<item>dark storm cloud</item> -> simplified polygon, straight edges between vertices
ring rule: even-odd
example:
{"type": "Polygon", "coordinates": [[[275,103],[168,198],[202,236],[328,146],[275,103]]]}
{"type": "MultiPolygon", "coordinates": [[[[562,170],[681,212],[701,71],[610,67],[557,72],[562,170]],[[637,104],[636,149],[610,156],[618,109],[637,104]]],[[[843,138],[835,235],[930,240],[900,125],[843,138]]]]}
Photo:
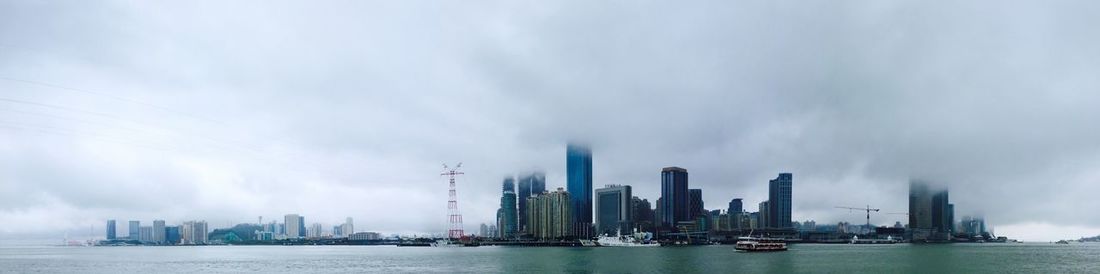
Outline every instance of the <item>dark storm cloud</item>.
{"type": "MultiPolygon", "coordinates": [[[[723,208],[730,198],[745,198],[749,209],[766,197],[766,182],[780,172],[795,173],[795,219],[824,222],[859,221],[861,216],[832,207],[871,205],[893,212],[905,212],[907,181],[915,177],[948,184],[959,215],[984,214],[990,222],[1006,227],[1040,224],[1097,229],[1100,216],[1073,214],[1075,210],[1100,208],[1095,199],[1100,130],[1096,117],[1100,33],[1092,31],[1098,6],[1090,2],[970,2],[929,4],[912,1],[841,2],[563,2],[449,3],[415,2],[235,3],[201,2],[164,3],[6,2],[0,10],[0,77],[70,87],[74,90],[0,79],[0,97],[69,108],[56,108],[6,101],[2,107],[4,181],[0,214],[28,222],[73,227],[100,223],[107,218],[206,218],[218,223],[300,212],[313,222],[335,222],[352,215],[368,230],[433,232],[443,228],[447,185],[437,176],[441,162],[463,161],[468,175],[460,180],[460,206],[471,223],[492,221],[502,176],[534,169],[547,170],[548,188],[564,186],[564,141],[580,139],[593,144],[596,184],[631,184],[642,198],[657,199],[660,167],[677,165],[689,169],[692,187],[703,188],[707,208],[723,208]]],[[[882,215],[872,221],[890,224],[899,217],[882,215]]],[[[32,232],[31,226],[2,232],[32,232]]]]}

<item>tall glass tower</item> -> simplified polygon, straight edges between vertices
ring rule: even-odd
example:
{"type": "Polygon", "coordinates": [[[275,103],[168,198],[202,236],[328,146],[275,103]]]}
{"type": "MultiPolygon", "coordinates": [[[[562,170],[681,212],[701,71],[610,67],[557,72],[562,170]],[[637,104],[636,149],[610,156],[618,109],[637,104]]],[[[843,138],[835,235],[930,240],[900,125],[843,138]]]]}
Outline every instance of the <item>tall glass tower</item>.
{"type": "Polygon", "coordinates": [[[567,171],[567,190],[569,194],[572,212],[573,228],[580,232],[574,235],[583,236],[588,236],[589,228],[592,223],[592,207],[593,191],[592,168],[592,154],[590,148],[586,146],[571,143],[567,145],[566,159],[567,171]]]}
{"type": "Polygon", "coordinates": [[[776,179],[770,180],[769,185],[769,195],[768,222],[767,227],[774,228],[791,228],[792,196],[792,173],[780,173],[776,179]]]}
{"type": "Polygon", "coordinates": [[[514,189],[514,180],[512,176],[507,176],[502,183],[503,193],[500,204],[500,217],[498,227],[502,238],[511,238],[515,237],[518,225],[517,224],[517,198],[514,189]]]}
{"type": "Polygon", "coordinates": [[[690,216],[688,182],[688,174],[687,170],[679,167],[667,167],[662,169],[661,176],[661,198],[658,205],[661,207],[660,217],[663,228],[674,228],[677,222],[689,220],[690,216]]]}

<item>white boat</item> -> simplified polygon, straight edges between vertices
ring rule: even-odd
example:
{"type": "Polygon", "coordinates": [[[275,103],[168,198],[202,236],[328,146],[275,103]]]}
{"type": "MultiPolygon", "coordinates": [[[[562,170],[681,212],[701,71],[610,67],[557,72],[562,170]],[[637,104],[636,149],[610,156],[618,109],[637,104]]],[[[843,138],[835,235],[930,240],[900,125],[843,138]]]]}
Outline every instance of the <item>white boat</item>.
{"type": "Polygon", "coordinates": [[[613,247],[657,247],[661,245],[651,241],[651,234],[647,233],[640,233],[636,232],[631,235],[622,236],[618,232],[616,236],[612,236],[605,234],[598,237],[597,242],[600,246],[613,247]]]}
{"type": "Polygon", "coordinates": [[[735,247],[736,250],[749,252],[766,251],[787,251],[787,246],[784,239],[776,238],[746,237],[739,237],[735,247]]]}
{"type": "Polygon", "coordinates": [[[853,236],[853,238],[848,242],[851,244],[893,244],[897,242],[897,241],[892,238],[893,237],[888,235],[886,239],[859,239],[858,236],[853,236]]]}
{"type": "Polygon", "coordinates": [[[441,240],[436,240],[436,242],[430,244],[432,248],[433,247],[463,247],[464,245],[460,243],[452,243],[451,241],[444,239],[439,239],[441,240]]]}

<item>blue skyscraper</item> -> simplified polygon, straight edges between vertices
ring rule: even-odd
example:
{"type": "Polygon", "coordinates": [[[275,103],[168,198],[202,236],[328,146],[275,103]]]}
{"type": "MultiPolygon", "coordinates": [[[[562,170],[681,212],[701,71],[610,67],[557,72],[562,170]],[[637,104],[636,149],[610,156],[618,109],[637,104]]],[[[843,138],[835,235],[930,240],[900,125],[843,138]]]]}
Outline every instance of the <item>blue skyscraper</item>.
{"type": "Polygon", "coordinates": [[[114,220],[107,220],[106,231],[106,239],[108,240],[112,240],[116,239],[116,221],[114,220]]]}
{"type": "Polygon", "coordinates": [[[566,159],[567,171],[567,189],[570,198],[572,219],[573,227],[576,231],[575,235],[582,236],[588,236],[592,222],[592,211],[593,185],[592,154],[590,149],[586,146],[571,143],[567,145],[566,159]]]}
{"type": "Polygon", "coordinates": [[[670,229],[675,227],[677,222],[690,220],[690,212],[688,184],[688,174],[687,170],[679,167],[667,167],[662,169],[661,178],[661,198],[659,202],[660,211],[661,226],[670,229]]]}
{"type": "Polygon", "coordinates": [[[792,210],[792,173],[780,173],[776,179],[770,180],[769,185],[769,206],[767,214],[767,227],[774,228],[790,228],[792,220],[791,214],[792,210]]]}
{"type": "Polygon", "coordinates": [[[298,221],[299,229],[298,231],[299,237],[307,237],[304,219],[304,216],[298,216],[299,220],[298,221]]]}
{"type": "Polygon", "coordinates": [[[139,240],[140,238],[140,221],[129,221],[129,225],[128,229],[129,239],[132,240],[139,240]]]}
{"type": "Polygon", "coordinates": [[[500,207],[498,211],[498,219],[499,237],[506,238],[515,238],[518,226],[517,221],[517,197],[514,191],[514,179],[510,176],[505,178],[502,184],[503,192],[500,203],[500,207]]]}
{"type": "Polygon", "coordinates": [[[517,197],[518,221],[518,232],[529,233],[527,229],[527,198],[546,192],[545,183],[545,173],[541,172],[532,172],[528,174],[520,176],[517,183],[518,187],[517,197]]]}
{"type": "Polygon", "coordinates": [[[180,230],[180,226],[170,226],[165,228],[165,240],[166,244],[174,245],[179,244],[181,239],[180,230]]]}

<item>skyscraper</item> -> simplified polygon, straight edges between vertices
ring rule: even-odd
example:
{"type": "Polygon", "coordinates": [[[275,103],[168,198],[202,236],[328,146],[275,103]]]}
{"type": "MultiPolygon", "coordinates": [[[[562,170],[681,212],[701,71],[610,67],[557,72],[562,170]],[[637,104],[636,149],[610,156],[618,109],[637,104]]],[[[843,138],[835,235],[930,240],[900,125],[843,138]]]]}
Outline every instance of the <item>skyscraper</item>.
{"type": "Polygon", "coordinates": [[[734,198],[729,202],[728,206],[727,213],[731,214],[735,213],[739,213],[743,212],[743,203],[742,199],[738,198],[734,198]]]}
{"type": "Polygon", "coordinates": [[[702,198],[702,189],[689,189],[689,199],[690,215],[689,220],[695,220],[700,217],[707,215],[702,198]]]}
{"type": "Polygon", "coordinates": [[[291,239],[298,238],[302,236],[302,228],[301,219],[298,214],[288,214],[284,216],[285,234],[286,238],[291,239]]]}
{"type": "Polygon", "coordinates": [[[181,238],[180,230],[180,226],[170,226],[165,228],[165,244],[173,245],[180,244],[181,238]]]}
{"type": "Polygon", "coordinates": [[[304,224],[304,216],[300,216],[299,214],[298,219],[299,228],[298,232],[299,232],[298,236],[301,237],[305,237],[306,235],[306,228],[304,224]]]}
{"type": "Polygon", "coordinates": [[[910,180],[909,207],[909,226],[912,240],[916,242],[945,242],[951,240],[951,220],[949,220],[953,214],[949,205],[948,192],[946,188],[941,186],[934,186],[927,182],[919,180],[910,180]]]}
{"type": "Polygon", "coordinates": [[[595,210],[596,214],[595,219],[596,233],[601,234],[616,235],[616,233],[622,233],[622,235],[629,235],[633,227],[633,204],[631,187],[627,185],[609,185],[604,188],[595,190],[595,210]]]}
{"type": "Polygon", "coordinates": [[[586,146],[571,143],[567,145],[566,157],[567,173],[567,188],[571,201],[572,227],[576,229],[579,236],[587,236],[592,223],[593,176],[592,163],[592,154],[590,148],[586,146]]]}
{"type": "Polygon", "coordinates": [[[541,195],[527,198],[528,202],[527,214],[528,226],[531,230],[531,234],[536,238],[541,239],[559,239],[573,236],[571,205],[570,194],[559,187],[557,191],[545,193],[541,195]]]}
{"type": "Polygon", "coordinates": [[[202,245],[207,243],[207,239],[208,233],[206,221],[189,221],[180,226],[180,233],[181,243],[187,245],[202,245]]]}
{"type": "Polygon", "coordinates": [[[729,229],[741,229],[741,213],[745,211],[745,205],[742,203],[740,198],[735,198],[730,200],[729,201],[729,206],[726,210],[726,214],[730,220],[729,221],[729,229]]]}
{"type": "Polygon", "coordinates": [[[135,221],[131,220],[133,221],[129,221],[128,231],[129,239],[132,240],[140,240],[140,221],[135,221]]]}
{"type": "Polygon", "coordinates": [[[775,228],[791,228],[792,219],[791,215],[792,209],[792,173],[780,173],[776,179],[770,180],[769,185],[769,211],[767,215],[768,221],[768,227],[775,228]]]}
{"type": "Polygon", "coordinates": [[[341,231],[342,233],[338,236],[348,237],[352,234],[356,232],[355,231],[353,220],[351,217],[347,217],[345,222],[341,227],[341,231]]]}
{"type": "Polygon", "coordinates": [[[636,196],[632,198],[633,209],[632,211],[633,217],[630,219],[634,222],[634,227],[643,232],[654,232],[653,227],[655,223],[654,211],[650,202],[646,199],[641,199],[636,196]]]}
{"type": "Polygon", "coordinates": [[[511,191],[515,192],[515,178],[512,176],[507,176],[503,179],[502,186],[502,192],[505,191],[511,191]]]}
{"type": "Polygon", "coordinates": [[[545,183],[545,173],[541,172],[532,172],[528,174],[521,176],[518,181],[517,204],[517,209],[518,213],[517,217],[517,232],[529,233],[526,227],[527,226],[526,213],[527,198],[546,192],[545,183]]]}
{"type": "MultiPolygon", "coordinates": [[[[517,218],[517,195],[510,189],[506,189],[503,193],[500,202],[499,214],[498,219],[499,237],[506,238],[514,238],[518,229],[517,218]]],[[[506,178],[503,184],[511,184],[510,178],[506,178]]]]}
{"type": "Polygon", "coordinates": [[[738,229],[742,228],[741,223],[742,217],[741,217],[744,211],[743,208],[743,203],[742,199],[738,198],[734,198],[729,202],[727,212],[728,216],[731,220],[730,223],[730,228],[734,229],[738,229]]]}
{"type": "Polygon", "coordinates": [[[768,201],[764,201],[758,204],[758,228],[773,228],[770,226],[772,217],[771,215],[770,202],[768,201]]]}
{"type": "Polygon", "coordinates": [[[142,242],[149,242],[153,241],[153,230],[151,226],[141,226],[139,232],[139,240],[142,242]]]}
{"type": "Polygon", "coordinates": [[[165,233],[166,233],[165,226],[165,220],[154,220],[152,228],[152,241],[153,241],[159,244],[164,244],[166,240],[165,233]]]}
{"type": "Polygon", "coordinates": [[[107,220],[106,229],[106,239],[108,240],[112,240],[116,239],[116,221],[114,220],[107,220]]]}
{"type": "Polygon", "coordinates": [[[667,167],[662,169],[661,178],[661,199],[659,204],[660,210],[661,226],[667,229],[675,228],[677,222],[689,220],[691,216],[688,192],[688,174],[687,170],[679,167],[667,167]]]}

